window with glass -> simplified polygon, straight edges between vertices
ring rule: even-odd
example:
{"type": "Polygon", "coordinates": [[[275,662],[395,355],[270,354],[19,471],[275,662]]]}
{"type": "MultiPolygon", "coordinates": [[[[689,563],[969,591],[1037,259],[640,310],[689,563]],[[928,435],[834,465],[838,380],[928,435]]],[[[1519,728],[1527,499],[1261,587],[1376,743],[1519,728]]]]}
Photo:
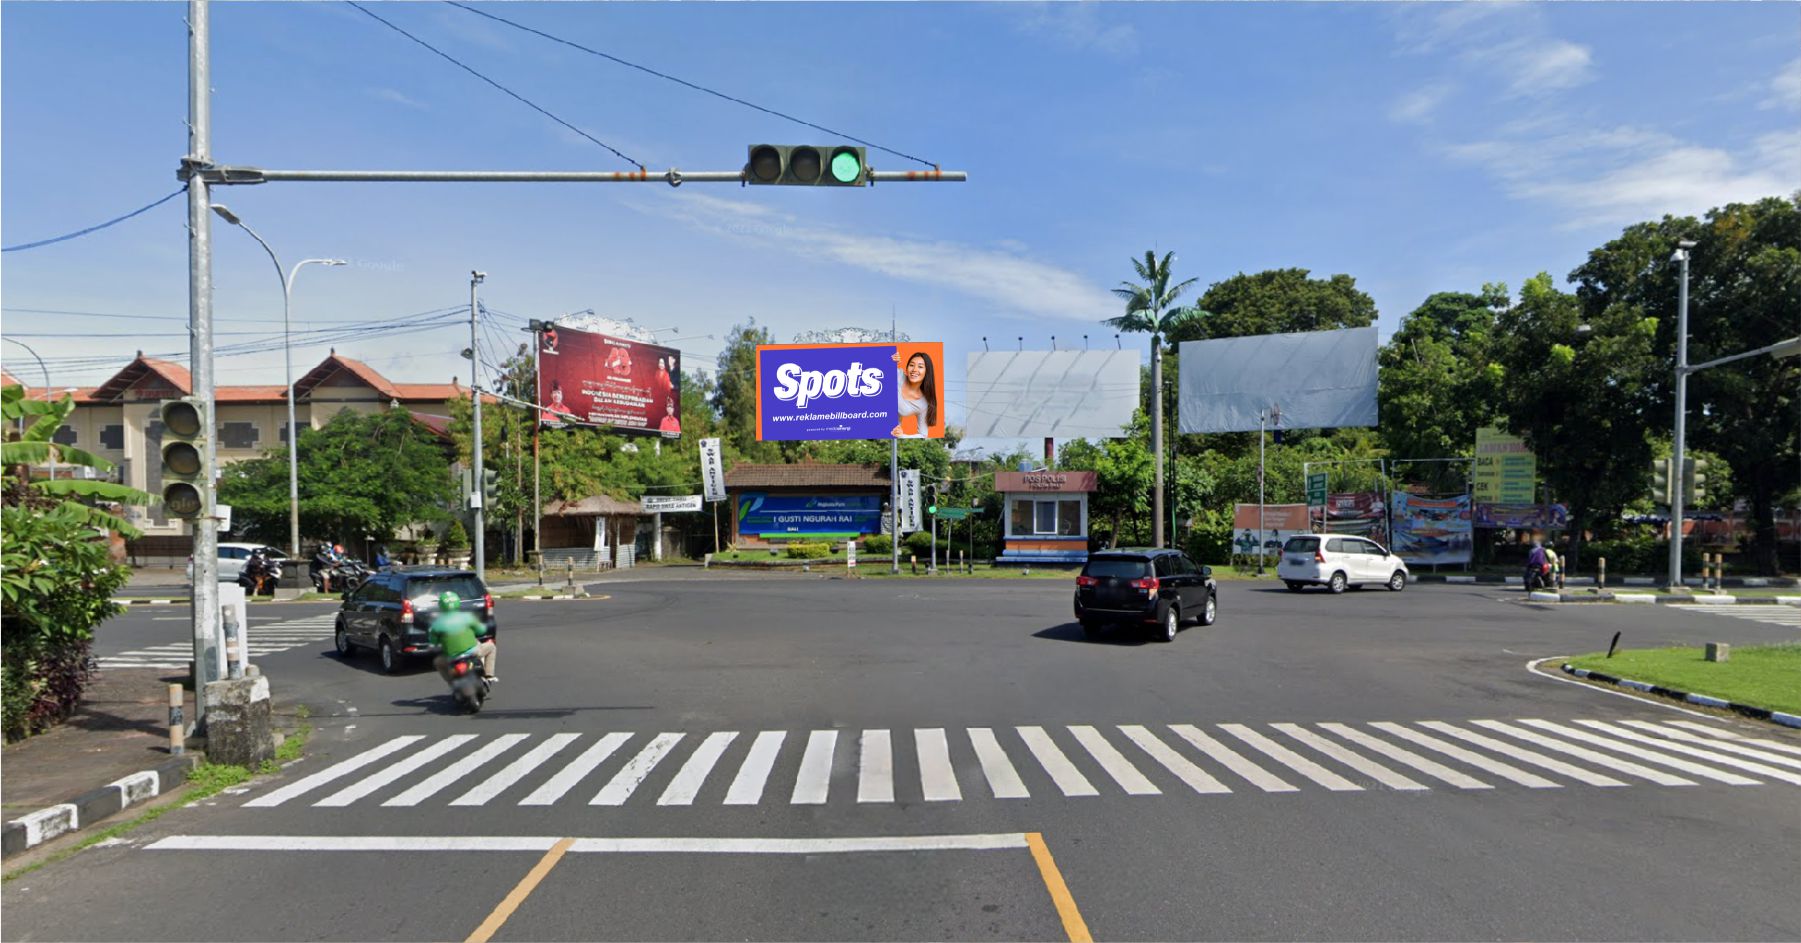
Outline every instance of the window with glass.
{"type": "Polygon", "coordinates": [[[1084,502],[1079,498],[1049,498],[1017,497],[1012,499],[1008,523],[1010,536],[1023,537],[1039,536],[1078,537],[1084,533],[1084,502]]]}

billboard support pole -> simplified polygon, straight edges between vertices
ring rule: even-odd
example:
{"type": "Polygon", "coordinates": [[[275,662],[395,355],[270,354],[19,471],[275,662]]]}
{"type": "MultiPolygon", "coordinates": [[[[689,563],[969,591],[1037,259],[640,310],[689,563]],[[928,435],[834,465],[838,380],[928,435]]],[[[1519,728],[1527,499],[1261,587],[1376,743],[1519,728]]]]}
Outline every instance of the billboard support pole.
{"type": "MultiPolygon", "coordinates": [[[[533,449],[534,471],[533,484],[534,552],[538,558],[540,572],[542,572],[542,544],[541,537],[542,521],[540,439],[543,414],[535,410],[532,415],[533,423],[533,449]]],[[[542,346],[541,332],[533,332],[534,367],[534,398],[542,398],[537,394],[542,346]]]]}
{"type": "Polygon", "coordinates": [[[1267,412],[1259,412],[1259,461],[1258,470],[1259,514],[1258,542],[1255,551],[1257,555],[1257,575],[1261,577],[1264,573],[1264,560],[1265,524],[1264,515],[1265,493],[1265,460],[1264,429],[1267,412]]]}
{"type": "Polygon", "coordinates": [[[483,487],[483,449],[479,370],[480,364],[477,343],[478,313],[477,286],[484,280],[484,273],[472,271],[470,284],[471,378],[472,413],[473,419],[472,452],[473,477],[471,492],[473,499],[473,539],[474,567],[478,580],[485,580],[485,533],[483,487]]]}
{"type": "MultiPolygon", "coordinates": [[[[890,510],[891,560],[891,575],[898,575],[900,571],[898,560],[900,539],[899,522],[899,504],[900,496],[898,472],[898,439],[891,439],[890,473],[891,489],[890,510]]],[[[897,324],[891,309],[891,322],[890,341],[895,342],[898,338],[897,324]]]]}

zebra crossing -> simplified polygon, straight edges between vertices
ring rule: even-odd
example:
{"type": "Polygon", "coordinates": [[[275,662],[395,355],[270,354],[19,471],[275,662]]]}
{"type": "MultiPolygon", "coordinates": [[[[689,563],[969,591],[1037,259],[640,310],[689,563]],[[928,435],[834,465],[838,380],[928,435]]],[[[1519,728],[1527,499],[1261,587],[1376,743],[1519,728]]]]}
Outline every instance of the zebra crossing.
{"type": "Polygon", "coordinates": [[[1741,605],[1728,606],[1709,606],[1695,605],[1687,608],[1703,611],[1716,615],[1801,629],[1801,606],[1781,604],[1775,605],[1741,605]]]}
{"type": "MultiPolygon", "coordinates": [[[[332,645],[336,612],[327,612],[295,619],[260,625],[253,620],[248,633],[248,653],[251,660],[308,645],[332,645]]],[[[178,641],[99,657],[98,665],[101,670],[112,668],[141,668],[186,669],[193,654],[193,641],[184,637],[178,641]]]]}
{"type": "Polygon", "coordinates": [[[1801,784],[1801,742],[1747,737],[1691,721],[1498,719],[1494,720],[1340,723],[1094,725],[786,731],[632,732],[478,735],[402,735],[243,802],[243,808],[266,809],[291,805],[413,807],[551,806],[566,801],[596,807],[948,804],[969,801],[1327,792],[1529,789],[1592,787],[1801,784]]]}

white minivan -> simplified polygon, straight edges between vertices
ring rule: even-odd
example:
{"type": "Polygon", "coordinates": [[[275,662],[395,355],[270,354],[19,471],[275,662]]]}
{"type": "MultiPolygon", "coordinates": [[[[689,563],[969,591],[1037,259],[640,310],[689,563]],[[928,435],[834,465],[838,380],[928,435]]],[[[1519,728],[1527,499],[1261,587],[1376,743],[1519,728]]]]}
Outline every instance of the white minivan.
{"type": "Polygon", "coordinates": [[[1290,537],[1283,546],[1276,573],[1286,584],[1289,590],[1298,592],[1306,585],[1325,585],[1332,593],[1342,593],[1347,586],[1384,585],[1393,592],[1404,590],[1410,574],[1404,561],[1373,541],[1359,536],[1331,534],[1309,534],[1290,537]]]}

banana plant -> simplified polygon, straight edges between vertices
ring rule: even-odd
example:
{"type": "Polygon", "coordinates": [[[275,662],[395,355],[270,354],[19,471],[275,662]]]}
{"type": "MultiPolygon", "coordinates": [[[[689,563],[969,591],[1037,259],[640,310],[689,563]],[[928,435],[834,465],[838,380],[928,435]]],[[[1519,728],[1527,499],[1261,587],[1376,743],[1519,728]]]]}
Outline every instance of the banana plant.
{"type": "Polygon", "coordinates": [[[7,427],[26,424],[18,437],[0,444],[0,462],[5,468],[0,476],[9,504],[18,498],[37,499],[18,501],[55,509],[62,515],[80,515],[85,524],[119,532],[127,537],[137,537],[139,532],[127,521],[88,502],[101,502],[130,505],[148,505],[154,500],[150,494],[125,485],[106,481],[69,478],[65,479],[31,480],[23,469],[54,460],[61,465],[87,468],[98,474],[109,473],[114,466],[105,459],[81,449],[56,443],[51,439],[76,407],[71,396],[52,402],[26,399],[20,386],[0,388],[0,417],[7,427]]]}

